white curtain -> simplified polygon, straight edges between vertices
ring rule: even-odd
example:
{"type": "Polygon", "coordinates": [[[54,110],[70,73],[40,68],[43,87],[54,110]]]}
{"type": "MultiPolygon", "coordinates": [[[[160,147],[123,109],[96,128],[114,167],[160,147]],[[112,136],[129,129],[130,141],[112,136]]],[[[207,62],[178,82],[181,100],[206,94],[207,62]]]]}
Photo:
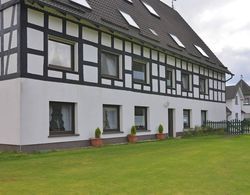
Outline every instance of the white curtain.
{"type": "Polygon", "coordinates": [[[73,130],[72,123],[73,125],[72,117],[73,119],[72,112],[72,106],[70,105],[63,105],[62,108],[62,119],[63,117],[65,131],[71,131],[73,130]]]}
{"type": "MultiPolygon", "coordinates": [[[[62,119],[64,123],[63,126],[65,131],[72,131],[73,129],[73,123],[72,108],[73,110],[72,106],[74,105],[66,104],[64,105],[62,105],[61,108],[62,119]]],[[[52,120],[53,106],[50,106],[50,121],[52,120]]],[[[56,121],[57,125],[57,127],[60,127],[59,121],[56,121]]]]}
{"type": "Polygon", "coordinates": [[[102,55],[102,74],[107,75],[114,76],[118,76],[117,73],[117,64],[118,64],[116,56],[112,56],[112,54],[108,54],[104,53],[102,55]]]}
{"type": "Polygon", "coordinates": [[[144,128],[145,124],[145,116],[135,116],[135,126],[143,126],[144,128]]]}
{"type": "Polygon", "coordinates": [[[57,42],[49,40],[48,53],[48,64],[54,65],[61,66],[68,68],[71,68],[71,47],[70,45],[57,42]]]}
{"type": "Polygon", "coordinates": [[[109,108],[105,108],[104,111],[104,129],[118,129],[118,125],[117,116],[118,115],[117,110],[116,108],[111,108],[111,107],[109,108]]]}

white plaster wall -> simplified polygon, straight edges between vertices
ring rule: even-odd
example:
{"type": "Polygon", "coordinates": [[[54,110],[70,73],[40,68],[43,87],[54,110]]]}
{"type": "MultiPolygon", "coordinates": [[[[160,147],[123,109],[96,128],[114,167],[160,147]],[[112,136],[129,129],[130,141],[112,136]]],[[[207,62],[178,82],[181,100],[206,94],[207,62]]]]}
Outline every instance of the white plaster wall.
{"type": "Polygon", "coordinates": [[[192,109],[192,119],[191,123],[193,127],[196,125],[200,125],[201,117],[201,110],[208,110],[208,120],[218,121],[226,119],[225,104],[221,103],[208,102],[172,97],[145,94],[127,91],[78,85],[66,84],[53,82],[49,82],[27,79],[22,79],[22,96],[21,94],[22,108],[21,112],[22,120],[21,128],[22,136],[22,144],[29,144],[48,143],[69,141],[82,140],[86,140],[94,136],[94,129],[98,127],[102,128],[102,108],[103,104],[121,105],[121,131],[125,132],[121,134],[103,135],[103,138],[120,137],[125,137],[130,131],[131,126],[134,124],[134,106],[143,106],[148,107],[149,116],[148,121],[148,126],[151,132],[139,133],[139,135],[155,134],[158,126],[162,122],[167,132],[168,122],[168,108],[173,108],[175,111],[175,127],[176,132],[182,132],[183,128],[183,109],[192,109]],[[77,107],[76,120],[77,118],[76,131],[81,136],[71,137],[49,138],[49,101],[54,101],[71,102],[76,103],[77,107]]]}
{"type": "Polygon", "coordinates": [[[245,113],[245,118],[250,118],[250,105],[243,105],[243,110],[246,114],[245,113]]]}
{"type": "Polygon", "coordinates": [[[238,100],[239,104],[237,106],[235,103],[235,98],[230,100],[227,100],[226,103],[227,107],[231,110],[232,114],[228,117],[228,120],[235,120],[236,118],[235,119],[235,114],[238,113],[238,116],[239,120],[243,117],[241,116],[242,112],[241,114],[242,107],[242,103],[240,99],[240,96],[239,91],[236,95],[238,96],[238,100]]]}
{"type": "Polygon", "coordinates": [[[20,92],[21,88],[20,85],[20,81],[19,79],[15,79],[13,80],[1,81],[0,84],[0,92],[1,90],[0,97],[0,144],[17,145],[21,144],[20,143],[20,92]]]}
{"type": "Polygon", "coordinates": [[[44,13],[38,11],[33,9],[28,8],[28,15],[27,13],[28,17],[27,15],[28,19],[28,22],[32,24],[38,25],[43,27],[44,25],[44,13]]]}

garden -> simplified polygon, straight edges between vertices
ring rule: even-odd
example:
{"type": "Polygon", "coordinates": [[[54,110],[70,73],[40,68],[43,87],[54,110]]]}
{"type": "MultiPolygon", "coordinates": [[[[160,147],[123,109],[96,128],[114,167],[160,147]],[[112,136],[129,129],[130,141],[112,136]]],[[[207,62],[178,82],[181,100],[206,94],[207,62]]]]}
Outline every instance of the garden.
{"type": "Polygon", "coordinates": [[[87,148],[57,151],[46,151],[29,154],[23,153],[0,153],[0,194],[250,194],[250,136],[246,135],[237,136],[219,135],[209,135],[207,136],[190,136],[180,139],[167,139],[163,141],[154,141],[131,144],[105,146],[98,148],[87,148]]]}

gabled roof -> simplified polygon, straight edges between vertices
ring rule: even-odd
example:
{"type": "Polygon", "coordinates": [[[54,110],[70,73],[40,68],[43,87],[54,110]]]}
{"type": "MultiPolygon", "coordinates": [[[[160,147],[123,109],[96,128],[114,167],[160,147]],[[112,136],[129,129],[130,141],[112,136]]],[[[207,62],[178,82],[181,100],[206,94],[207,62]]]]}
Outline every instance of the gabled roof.
{"type": "Polygon", "coordinates": [[[183,57],[191,59],[196,62],[215,68],[224,72],[231,73],[220,61],[201,39],[186,22],[179,13],[165,4],[158,0],[134,0],[130,3],[124,0],[87,0],[89,5],[91,6],[91,10],[87,10],[79,5],[77,5],[69,0],[53,0],[55,1],[47,0],[34,0],[34,1],[43,5],[60,9],[60,11],[66,12],[95,23],[97,25],[103,26],[108,28],[112,31],[118,32],[131,38],[135,38],[139,40],[160,48],[160,49],[169,51],[169,52],[181,55],[183,57]],[[125,20],[120,13],[120,11],[129,14],[138,25],[139,29],[129,25],[125,20]],[[159,14],[159,18],[149,12],[143,3],[144,2],[151,6],[159,14]],[[169,34],[175,35],[185,46],[185,48],[178,46],[169,34]],[[194,46],[195,45],[200,46],[209,57],[208,58],[201,54],[194,46]],[[150,29],[154,30],[159,36],[154,35],[150,30],[150,29]]]}
{"type": "Polygon", "coordinates": [[[226,89],[226,100],[232,99],[235,98],[236,95],[239,90],[240,90],[240,94],[242,94],[242,96],[249,96],[250,94],[250,87],[242,78],[236,85],[232,86],[227,86],[226,89]]]}
{"type": "Polygon", "coordinates": [[[226,89],[226,100],[232,99],[235,98],[236,95],[238,91],[238,87],[236,86],[227,86],[226,89]]]}
{"type": "Polygon", "coordinates": [[[250,96],[250,86],[242,79],[236,84],[236,86],[240,87],[244,96],[250,96]]]}

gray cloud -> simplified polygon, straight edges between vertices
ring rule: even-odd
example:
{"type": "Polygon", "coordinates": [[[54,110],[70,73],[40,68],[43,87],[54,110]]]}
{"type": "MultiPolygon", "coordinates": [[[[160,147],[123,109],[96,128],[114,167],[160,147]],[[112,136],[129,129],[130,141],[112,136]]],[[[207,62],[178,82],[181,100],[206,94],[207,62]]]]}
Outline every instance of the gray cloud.
{"type": "Polygon", "coordinates": [[[233,50],[230,48],[225,48],[221,53],[217,54],[217,55],[223,63],[226,66],[230,65],[230,71],[231,71],[235,74],[234,78],[227,84],[232,84],[236,83],[241,79],[241,75],[243,75],[245,81],[249,83],[250,85],[250,49],[246,50],[238,51],[233,50]]]}
{"type": "MultiPolygon", "coordinates": [[[[244,76],[244,80],[250,84],[250,40],[249,36],[250,32],[250,12],[246,10],[249,5],[249,1],[245,0],[211,0],[207,1],[193,0],[177,0],[175,3],[175,8],[183,17],[218,57],[227,68],[235,74],[235,78],[228,82],[228,84],[234,84],[238,82],[242,75],[244,76]]],[[[170,6],[171,6],[171,0],[162,0],[170,6]]]]}

